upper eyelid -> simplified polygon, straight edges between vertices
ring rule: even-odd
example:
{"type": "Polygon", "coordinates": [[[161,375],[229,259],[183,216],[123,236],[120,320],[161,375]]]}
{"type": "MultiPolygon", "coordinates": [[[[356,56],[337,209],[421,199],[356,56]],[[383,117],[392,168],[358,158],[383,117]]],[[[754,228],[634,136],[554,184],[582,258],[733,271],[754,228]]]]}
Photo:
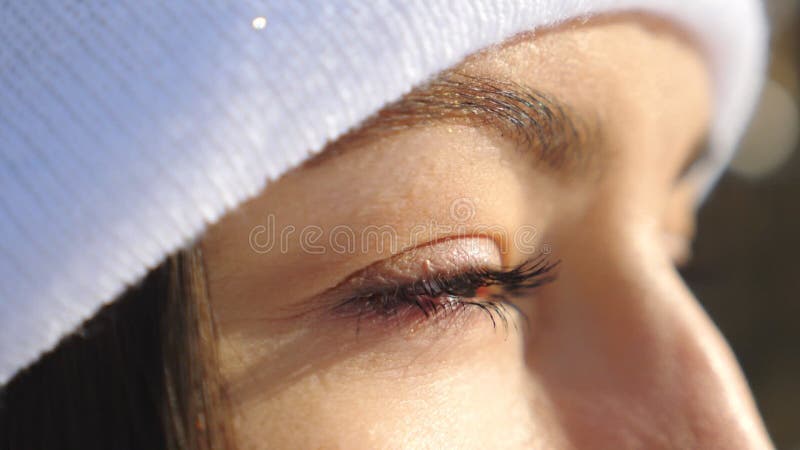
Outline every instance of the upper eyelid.
{"type": "MultiPolygon", "coordinates": [[[[431,240],[422,244],[412,246],[358,270],[346,277],[339,285],[351,283],[360,276],[370,276],[374,274],[385,274],[393,272],[403,274],[397,278],[405,277],[407,281],[413,281],[419,278],[415,272],[435,270],[435,266],[450,265],[454,263],[459,263],[456,269],[461,269],[468,263],[475,266],[482,265],[495,265],[500,266],[502,262],[501,246],[491,238],[480,235],[455,235],[431,240]],[[497,262],[493,264],[492,258],[496,258],[497,262]]],[[[448,272],[440,268],[437,272],[448,272]]]]}
{"type": "MultiPolygon", "coordinates": [[[[353,272],[346,276],[335,285],[321,292],[292,305],[287,309],[294,310],[316,310],[343,298],[378,289],[389,289],[393,286],[403,286],[417,281],[423,278],[426,269],[424,266],[438,255],[443,255],[446,250],[450,249],[449,244],[459,248],[458,243],[471,242],[478,242],[486,253],[493,252],[498,259],[497,264],[490,264],[491,255],[488,259],[469,259],[469,264],[465,263],[455,268],[457,272],[462,272],[466,269],[479,266],[494,266],[501,267],[503,261],[499,246],[492,239],[481,236],[447,236],[405,249],[393,255],[372,263],[353,272]],[[404,260],[406,265],[395,266],[396,262],[404,260]],[[420,268],[413,268],[417,264],[420,268]]],[[[449,271],[440,269],[434,273],[444,274],[449,271]]]]}

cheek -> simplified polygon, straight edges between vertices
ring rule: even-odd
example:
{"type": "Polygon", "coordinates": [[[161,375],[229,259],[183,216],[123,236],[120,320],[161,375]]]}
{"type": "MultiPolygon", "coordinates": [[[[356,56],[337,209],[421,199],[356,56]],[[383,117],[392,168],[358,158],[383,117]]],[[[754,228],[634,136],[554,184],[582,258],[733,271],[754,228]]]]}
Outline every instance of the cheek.
{"type": "Polygon", "coordinates": [[[480,330],[481,338],[464,342],[454,341],[447,336],[423,346],[413,344],[402,347],[402,342],[385,342],[343,352],[329,346],[330,356],[278,376],[262,377],[259,386],[231,391],[238,415],[235,433],[245,449],[249,445],[289,448],[458,448],[466,447],[507,448],[529,447],[535,436],[539,443],[549,432],[544,425],[546,414],[534,420],[530,404],[532,386],[524,364],[521,335],[513,331],[498,331],[480,330]]]}

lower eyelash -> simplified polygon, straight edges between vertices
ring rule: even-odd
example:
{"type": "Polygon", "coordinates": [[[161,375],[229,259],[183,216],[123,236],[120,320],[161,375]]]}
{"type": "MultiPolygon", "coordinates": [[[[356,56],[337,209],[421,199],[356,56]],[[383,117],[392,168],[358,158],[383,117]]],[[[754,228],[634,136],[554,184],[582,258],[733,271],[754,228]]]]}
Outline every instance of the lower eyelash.
{"type": "Polygon", "coordinates": [[[509,301],[462,301],[465,307],[473,306],[478,308],[488,316],[492,323],[492,327],[496,330],[498,322],[502,324],[505,331],[508,331],[508,327],[509,323],[513,323],[516,330],[518,322],[512,316],[512,310],[517,312],[519,317],[523,317],[525,323],[529,322],[527,316],[517,308],[514,304],[509,301]]]}
{"type": "Polygon", "coordinates": [[[392,306],[381,304],[369,298],[338,306],[335,311],[339,317],[355,318],[357,325],[357,332],[359,332],[363,323],[378,323],[381,327],[394,326],[413,326],[424,323],[432,323],[453,325],[470,316],[476,310],[486,314],[495,329],[499,323],[507,331],[510,322],[517,328],[517,322],[512,315],[509,303],[502,301],[488,301],[477,299],[448,298],[448,299],[435,298],[431,299],[402,300],[393,302],[392,306]]]}

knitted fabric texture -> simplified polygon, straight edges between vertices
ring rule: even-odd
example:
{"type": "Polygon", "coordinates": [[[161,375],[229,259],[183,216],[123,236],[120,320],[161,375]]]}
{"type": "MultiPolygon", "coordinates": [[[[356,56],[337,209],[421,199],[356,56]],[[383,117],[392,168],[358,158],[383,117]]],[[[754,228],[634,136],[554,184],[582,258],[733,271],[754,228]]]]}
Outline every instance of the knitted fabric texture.
{"type": "Polygon", "coordinates": [[[714,75],[716,113],[711,135],[712,156],[699,167],[708,187],[729,159],[758,94],[765,61],[766,28],[761,5],[753,0],[356,0],[290,2],[281,0],[88,2],[75,0],[6,2],[0,14],[0,336],[0,384],[28,364],[179,247],[197,237],[208,224],[264,188],[266,184],[419,83],[475,51],[521,32],[606,12],[637,11],[665,17],[696,36],[707,55],[714,75]]]}

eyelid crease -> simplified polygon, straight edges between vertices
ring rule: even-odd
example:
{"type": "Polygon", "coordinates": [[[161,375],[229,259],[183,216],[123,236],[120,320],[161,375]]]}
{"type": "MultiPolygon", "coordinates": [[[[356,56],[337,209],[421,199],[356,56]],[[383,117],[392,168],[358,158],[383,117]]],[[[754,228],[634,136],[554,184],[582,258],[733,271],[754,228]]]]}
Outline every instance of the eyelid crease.
{"type": "Polygon", "coordinates": [[[427,274],[436,273],[454,273],[462,271],[464,267],[491,266],[501,266],[502,256],[498,245],[492,238],[481,236],[450,236],[411,247],[391,256],[373,263],[347,276],[340,282],[315,297],[324,298],[339,296],[341,292],[355,292],[363,284],[384,278],[392,279],[398,285],[407,284],[418,280],[427,274]]]}

